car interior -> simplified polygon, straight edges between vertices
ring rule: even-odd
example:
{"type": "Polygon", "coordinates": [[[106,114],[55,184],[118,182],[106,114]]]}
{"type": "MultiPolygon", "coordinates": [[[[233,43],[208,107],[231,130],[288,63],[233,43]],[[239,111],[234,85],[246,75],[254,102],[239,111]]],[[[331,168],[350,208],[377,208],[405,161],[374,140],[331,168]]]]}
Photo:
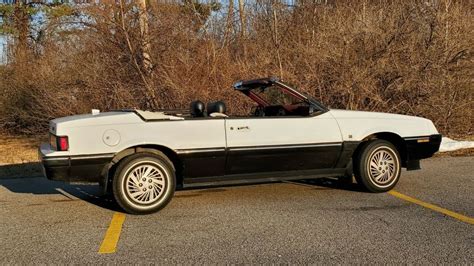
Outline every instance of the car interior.
{"type": "MultiPolygon", "coordinates": [[[[298,104],[286,105],[276,105],[262,106],[260,105],[253,107],[250,113],[247,117],[264,117],[287,116],[308,116],[310,113],[310,106],[306,103],[296,103],[298,104]]],[[[214,117],[228,117],[225,103],[222,101],[211,102],[206,105],[201,101],[197,100],[198,101],[193,101],[190,105],[190,111],[191,117],[195,118],[214,117]]]]}
{"type": "Polygon", "coordinates": [[[309,105],[273,105],[269,106],[257,106],[252,114],[257,117],[262,117],[283,116],[308,116],[310,113],[310,109],[309,105]]]}
{"type": "MultiPolygon", "coordinates": [[[[250,110],[250,114],[244,117],[269,117],[286,116],[297,117],[308,116],[314,111],[312,106],[308,101],[297,95],[293,94],[287,90],[275,85],[266,85],[259,87],[253,87],[252,89],[244,91],[244,94],[253,100],[257,105],[250,110]]],[[[190,106],[190,113],[192,118],[213,117],[228,117],[226,113],[226,104],[222,101],[209,102],[207,106],[201,101],[197,100],[192,102],[190,106]]]]}
{"type": "Polygon", "coordinates": [[[198,100],[197,101],[193,101],[190,105],[190,113],[193,118],[208,117],[228,117],[226,114],[226,106],[224,102],[222,101],[209,102],[206,109],[204,102],[198,100]]]}

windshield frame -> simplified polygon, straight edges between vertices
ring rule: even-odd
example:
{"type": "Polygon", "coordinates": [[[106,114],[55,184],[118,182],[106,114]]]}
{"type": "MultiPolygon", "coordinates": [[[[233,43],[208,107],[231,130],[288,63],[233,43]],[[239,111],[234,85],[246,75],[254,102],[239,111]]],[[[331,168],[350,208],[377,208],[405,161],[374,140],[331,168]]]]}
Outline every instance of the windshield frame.
{"type": "Polygon", "coordinates": [[[283,93],[291,95],[304,102],[308,103],[314,110],[310,115],[323,113],[329,111],[329,109],[318,101],[312,97],[306,94],[302,93],[288,85],[280,81],[276,77],[267,78],[252,80],[240,81],[234,84],[234,89],[240,91],[250,98],[260,106],[265,107],[271,105],[257,94],[253,91],[259,89],[266,88],[271,86],[278,85],[275,87],[282,89],[283,93]]]}

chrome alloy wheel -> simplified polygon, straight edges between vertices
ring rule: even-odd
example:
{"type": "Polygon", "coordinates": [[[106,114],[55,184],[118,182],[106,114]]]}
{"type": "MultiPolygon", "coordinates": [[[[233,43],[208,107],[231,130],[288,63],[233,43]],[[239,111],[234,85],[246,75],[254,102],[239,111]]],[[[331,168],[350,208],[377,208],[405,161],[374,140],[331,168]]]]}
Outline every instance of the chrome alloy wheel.
{"type": "Polygon", "coordinates": [[[131,166],[127,172],[124,181],[124,186],[127,197],[131,203],[139,205],[151,205],[157,202],[161,198],[165,191],[167,185],[165,176],[166,172],[157,163],[149,161],[141,162],[131,166]]]}
{"type": "Polygon", "coordinates": [[[381,188],[388,187],[393,184],[396,180],[400,170],[399,161],[397,156],[395,152],[390,148],[385,146],[381,146],[374,150],[369,157],[367,168],[367,171],[371,180],[373,184],[381,188]]]}

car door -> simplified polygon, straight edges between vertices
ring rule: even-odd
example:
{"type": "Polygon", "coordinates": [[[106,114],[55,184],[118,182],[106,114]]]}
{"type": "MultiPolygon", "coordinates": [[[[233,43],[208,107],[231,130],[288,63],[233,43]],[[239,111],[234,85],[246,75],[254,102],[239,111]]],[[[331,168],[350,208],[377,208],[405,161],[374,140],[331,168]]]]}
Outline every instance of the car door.
{"type": "Polygon", "coordinates": [[[324,113],[317,116],[301,117],[272,117],[238,118],[228,118],[225,122],[227,151],[226,174],[241,174],[246,173],[303,170],[333,168],[338,160],[342,147],[342,140],[338,124],[330,113],[324,113]]]}

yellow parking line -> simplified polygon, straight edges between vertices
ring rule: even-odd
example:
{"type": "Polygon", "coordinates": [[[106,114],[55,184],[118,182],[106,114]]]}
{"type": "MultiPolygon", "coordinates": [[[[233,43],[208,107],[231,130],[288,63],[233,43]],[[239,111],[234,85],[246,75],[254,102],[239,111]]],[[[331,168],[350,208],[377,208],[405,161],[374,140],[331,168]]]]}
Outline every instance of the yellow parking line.
{"type": "Polygon", "coordinates": [[[113,253],[116,251],[116,247],[118,243],[121,232],[122,226],[125,219],[125,214],[117,212],[113,215],[113,216],[102,243],[99,249],[99,254],[104,254],[113,253]]]}
{"type": "Polygon", "coordinates": [[[463,215],[443,208],[432,204],[428,203],[422,201],[411,197],[400,193],[396,191],[393,190],[388,192],[391,195],[396,197],[407,201],[424,207],[432,210],[452,217],[459,220],[470,224],[474,224],[474,218],[463,215]]]}

